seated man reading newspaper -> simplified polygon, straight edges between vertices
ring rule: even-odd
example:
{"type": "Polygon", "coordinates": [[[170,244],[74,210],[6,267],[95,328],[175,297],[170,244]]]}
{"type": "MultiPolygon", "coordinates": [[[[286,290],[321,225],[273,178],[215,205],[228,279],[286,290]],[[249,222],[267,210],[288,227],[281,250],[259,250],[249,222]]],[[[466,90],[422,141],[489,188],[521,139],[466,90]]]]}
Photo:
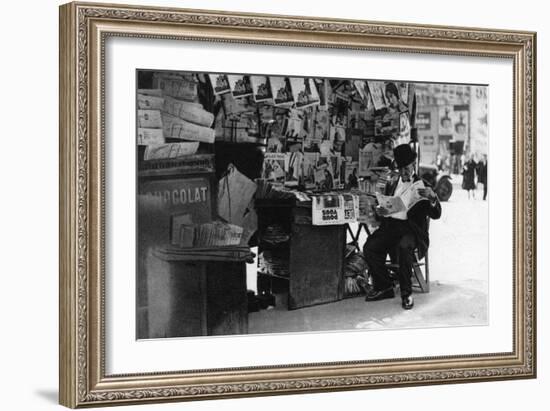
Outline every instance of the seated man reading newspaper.
{"type": "Polygon", "coordinates": [[[414,257],[414,249],[418,250],[421,259],[429,247],[428,218],[439,219],[441,215],[441,206],[437,197],[433,190],[419,177],[415,173],[416,154],[408,144],[402,144],[394,148],[394,158],[399,170],[399,178],[389,182],[386,187],[384,195],[378,194],[376,212],[381,220],[380,226],[373,234],[369,236],[363,250],[373,282],[373,288],[367,292],[366,301],[375,301],[394,297],[393,282],[389,275],[386,265],[386,256],[391,252],[396,252],[397,262],[399,266],[397,273],[399,282],[403,309],[411,309],[413,305],[411,276],[414,257]]]}

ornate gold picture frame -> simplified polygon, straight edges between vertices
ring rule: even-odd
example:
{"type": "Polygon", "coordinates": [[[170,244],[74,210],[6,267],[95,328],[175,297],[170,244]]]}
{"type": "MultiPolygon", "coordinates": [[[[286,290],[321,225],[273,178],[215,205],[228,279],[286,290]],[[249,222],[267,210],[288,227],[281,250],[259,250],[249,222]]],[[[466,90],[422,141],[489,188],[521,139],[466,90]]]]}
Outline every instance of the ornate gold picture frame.
{"type": "Polygon", "coordinates": [[[70,408],[178,400],[190,400],[405,386],[529,378],[536,378],[536,33],[526,32],[314,18],[84,3],[70,3],[60,7],[60,335],[60,403],[70,408]],[[513,200],[513,252],[512,351],[481,354],[308,363],[205,369],[108,375],[105,368],[106,340],[105,295],[106,291],[105,208],[110,206],[105,200],[106,173],[105,168],[105,42],[118,37],[183,41],[199,40],[204,42],[329,48],[415,54],[502,58],[513,63],[513,141],[513,158],[509,160],[514,184],[509,184],[513,200]]]}

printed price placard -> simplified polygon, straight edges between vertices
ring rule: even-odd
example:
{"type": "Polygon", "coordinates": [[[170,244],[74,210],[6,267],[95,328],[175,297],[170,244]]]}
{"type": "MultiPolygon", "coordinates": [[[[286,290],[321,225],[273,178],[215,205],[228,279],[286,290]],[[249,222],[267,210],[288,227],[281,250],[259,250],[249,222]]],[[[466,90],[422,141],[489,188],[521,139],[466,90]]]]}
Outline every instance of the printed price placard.
{"type": "Polygon", "coordinates": [[[312,225],[339,225],[347,223],[356,222],[359,215],[359,199],[357,195],[351,194],[327,194],[323,195],[312,197],[312,225]]]}

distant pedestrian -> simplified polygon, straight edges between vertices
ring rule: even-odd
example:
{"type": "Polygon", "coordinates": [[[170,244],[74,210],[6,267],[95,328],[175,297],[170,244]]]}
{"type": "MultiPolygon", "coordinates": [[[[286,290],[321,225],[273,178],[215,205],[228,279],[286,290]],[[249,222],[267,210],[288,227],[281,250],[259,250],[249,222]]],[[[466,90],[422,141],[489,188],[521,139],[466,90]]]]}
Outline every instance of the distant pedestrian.
{"type": "Polygon", "coordinates": [[[477,177],[477,182],[483,184],[483,200],[486,200],[487,194],[487,182],[488,184],[487,175],[487,156],[485,153],[477,165],[477,171],[476,169],[477,177]]]}
{"type": "Polygon", "coordinates": [[[475,186],[476,162],[471,155],[469,161],[465,162],[462,168],[462,174],[463,178],[462,187],[464,189],[468,192],[468,199],[475,199],[475,192],[476,184],[475,186]]]}

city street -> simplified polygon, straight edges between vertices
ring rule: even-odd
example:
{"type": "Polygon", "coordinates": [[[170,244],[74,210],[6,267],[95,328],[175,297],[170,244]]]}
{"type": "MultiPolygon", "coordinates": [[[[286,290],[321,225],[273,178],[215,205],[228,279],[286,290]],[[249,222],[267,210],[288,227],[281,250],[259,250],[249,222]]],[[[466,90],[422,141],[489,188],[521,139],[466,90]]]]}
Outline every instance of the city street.
{"type": "MultiPolygon", "coordinates": [[[[461,176],[454,176],[453,181],[453,193],[449,201],[442,203],[442,216],[439,220],[431,221],[430,230],[431,245],[429,252],[430,284],[430,293],[414,292],[415,306],[411,311],[402,310],[399,295],[392,299],[366,303],[363,296],[347,299],[337,302],[290,311],[279,305],[275,308],[249,314],[249,333],[262,333],[304,331],[321,331],[351,329],[384,329],[486,325],[488,316],[488,210],[487,201],[482,200],[482,189],[477,189],[475,199],[469,200],[466,190],[461,189],[461,176]]],[[[361,243],[365,241],[364,234],[361,243]]]]}
{"type": "Polygon", "coordinates": [[[430,249],[430,268],[432,281],[472,287],[479,291],[487,292],[488,262],[488,202],[483,200],[483,189],[476,190],[475,199],[469,200],[466,191],[461,188],[461,176],[455,176],[453,180],[453,193],[449,201],[442,203],[443,212],[440,219],[431,222],[430,229],[431,244],[430,249]]]}

